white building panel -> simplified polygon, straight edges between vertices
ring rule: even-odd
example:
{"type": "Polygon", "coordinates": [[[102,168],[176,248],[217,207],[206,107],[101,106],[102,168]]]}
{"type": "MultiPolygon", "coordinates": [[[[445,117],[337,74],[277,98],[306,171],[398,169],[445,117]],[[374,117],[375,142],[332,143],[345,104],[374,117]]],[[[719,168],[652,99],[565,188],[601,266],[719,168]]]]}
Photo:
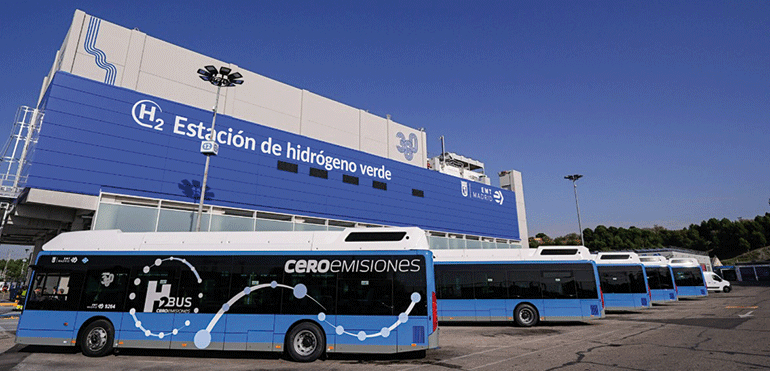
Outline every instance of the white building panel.
{"type": "Polygon", "coordinates": [[[285,131],[295,133],[299,132],[300,125],[298,117],[292,117],[254,104],[238,101],[234,108],[234,112],[232,116],[240,118],[259,117],[259,122],[255,119],[245,119],[250,122],[253,122],[285,131]]]}
{"type": "MultiPolygon", "coordinates": [[[[214,106],[216,87],[203,81],[198,77],[197,70],[206,65],[223,66],[229,66],[229,64],[219,61],[151,37],[147,37],[144,46],[144,52],[142,56],[140,83],[137,88],[141,92],[160,96],[167,99],[209,110],[214,106]],[[144,90],[145,86],[141,86],[141,81],[145,78],[145,74],[155,75],[173,83],[173,90],[168,87],[149,87],[154,90],[144,90]],[[164,91],[163,95],[158,94],[159,91],[164,91]]],[[[220,107],[224,107],[224,101],[220,100],[220,107]]]]}
{"type": "MultiPolygon", "coordinates": [[[[215,95],[216,91],[212,92],[205,91],[199,88],[184,84],[152,74],[141,71],[137,83],[137,91],[175,101],[184,104],[204,108],[210,111],[213,107],[215,102],[215,95]]],[[[224,97],[220,97],[220,107],[224,107],[224,97]]]]}
{"type": "Polygon", "coordinates": [[[387,132],[387,120],[362,110],[360,112],[360,150],[369,153],[384,157],[388,157],[387,132]]]}
{"type": "Polygon", "coordinates": [[[130,31],[124,28],[91,16],[84,16],[82,23],[82,28],[77,32],[70,31],[70,37],[77,35],[78,42],[77,49],[71,71],[72,73],[110,84],[120,83],[127,55],[128,45],[130,39],[130,31]]]}
{"type": "Polygon", "coordinates": [[[303,90],[303,94],[301,124],[301,130],[299,134],[342,146],[355,149],[359,149],[359,110],[313,93],[303,90]]]}
{"type": "Polygon", "coordinates": [[[122,79],[120,81],[120,86],[130,89],[135,90],[137,87],[142,58],[144,51],[144,47],[147,37],[145,34],[137,30],[132,30],[131,33],[122,79]]]}
{"type": "Polygon", "coordinates": [[[59,51],[59,60],[55,62],[54,66],[55,70],[51,72],[49,80],[52,78],[55,71],[60,69],[67,72],[71,72],[74,61],[74,57],[78,50],[78,46],[83,23],[84,23],[87,18],[86,14],[81,11],[76,11],[71,26],[59,51]]]}
{"type": "MultiPolygon", "coordinates": [[[[91,31],[91,35],[94,39],[93,45],[98,53],[99,50],[105,55],[107,63],[123,66],[125,66],[131,34],[131,30],[94,17],[86,17],[80,39],[84,39],[91,31]]],[[[79,53],[86,53],[89,51],[84,49],[84,43],[80,43],[78,50],[79,53]]]]}
{"type": "MultiPolygon", "coordinates": [[[[71,73],[83,77],[102,82],[105,81],[108,72],[100,68],[95,63],[94,58],[91,54],[77,52],[74,57],[76,62],[73,65],[71,73]]],[[[114,65],[116,72],[116,81],[120,81],[122,77],[123,65],[114,65]]]]}
{"type": "Polygon", "coordinates": [[[302,90],[293,87],[246,70],[237,69],[244,77],[244,84],[232,90],[234,101],[232,116],[248,121],[294,133],[300,133],[300,119],[302,107],[302,90]]]}

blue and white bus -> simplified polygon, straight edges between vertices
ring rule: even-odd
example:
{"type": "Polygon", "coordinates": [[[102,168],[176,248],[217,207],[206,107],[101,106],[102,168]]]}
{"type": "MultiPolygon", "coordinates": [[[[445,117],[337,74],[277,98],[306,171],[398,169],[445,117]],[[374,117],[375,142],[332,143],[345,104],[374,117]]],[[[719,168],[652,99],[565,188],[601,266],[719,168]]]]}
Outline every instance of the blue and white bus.
{"type": "Polygon", "coordinates": [[[590,254],[586,248],[574,246],[542,247],[535,249],[509,250],[434,250],[439,320],[447,322],[471,322],[514,321],[518,326],[530,327],[541,321],[579,321],[604,317],[603,298],[599,285],[596,264],[589,259],[590,254]]]}
{"type": "Polygon", "coordinates": [[[638,256],[644,266],[648,284],[650,291],[652,303],[662,303],[678,300],[677,289],[674,280],[674,274],[666,258],[662,256],[638,256]]]}
{"type": "Polygon", "coordinates": [[[679,296],[681,298],[694,298],[707,296],[707,289],[702,269],[697,260],[693,258],[670,258],[669,263],[672,269],[679,296]]]}
{"type": "Polygon", "coordinates": [[[651,296],[644,268],[639,259],[637,254],[632,252],[600,252],[592,256],[597,265],[602,289],[607,310],[636,310],[651,307],[651,296]]]}
{"type": "Polygon", "coordinates": [[[313,361],[325,353],[374,353],[423,352],[438,346],[435,287],[432,257],[424,231],[417,228],[351,229],[332,232],[287,232],[123,233],[119,231],[87,231],[61,234],[45,245],[35,264],[29,293],[18,323],[16,343],[23,344],[78,346],[86,356],[103,356],[121,347],[285,352],[294,361],[313,361]]]}

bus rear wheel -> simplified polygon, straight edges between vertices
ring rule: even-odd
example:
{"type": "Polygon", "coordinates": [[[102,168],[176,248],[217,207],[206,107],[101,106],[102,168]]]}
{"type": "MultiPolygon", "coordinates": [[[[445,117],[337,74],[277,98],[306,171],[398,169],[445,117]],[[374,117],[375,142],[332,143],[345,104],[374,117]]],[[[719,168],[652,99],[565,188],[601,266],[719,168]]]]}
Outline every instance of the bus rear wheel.
{"type": "Polygon", "coordinates": [[[538,323],[539,318],[537,309],[531,304],[523,303],[516,307],[514,311],[514,319],[516,324],[523,327],[529,327],[533,326],[538,323]]]}
{"type": "Polygon", "coordinates": [[[114,334],[114,327],[108,320],[98,320],[89,324],[81,333],[77,341],[84,355],[90,357],[99,357],[104,356],[112,352],[113,348],[114,334]]]}
{"type": "Polygon", "coordinates": [[[319,358],[325,350],[325,338],[321,329],[313,323],[304,322],[297,325],[287,334],[286,345],[285,349],[292,360],[299,362],[312,362],[319,358]]]}

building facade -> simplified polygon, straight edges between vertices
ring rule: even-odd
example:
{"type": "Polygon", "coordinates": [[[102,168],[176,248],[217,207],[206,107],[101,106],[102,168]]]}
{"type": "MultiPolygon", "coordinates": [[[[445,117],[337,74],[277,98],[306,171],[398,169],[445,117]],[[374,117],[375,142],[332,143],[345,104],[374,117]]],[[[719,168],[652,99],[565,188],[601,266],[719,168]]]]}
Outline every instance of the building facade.
{"type": "Polygon", "coordinates": [[[219,143],[219,154],[211,159],[201,230],[325,230],[356,226],[417,226],[429,231],[432,248],[527,248],[526,220],[520,172],[510,171],[500,173],[502,188],[428,168],[425,132],[271,79],[218,60],[76,11],[69,31],[43,84],[36,109],[23,109],[5,154],[2,184],[5,215],[1,242],[40,245],[60,232],[85,229],[120,229],[124,231],[189,231],[195,228],[204,158],[200,153],[202,139],[219,143]],[[206,65],[225,66],[243,74],[244,85],[221,90],[213,136],[210,129],[217,88],[200,80],[194,71],[206,65]]]}

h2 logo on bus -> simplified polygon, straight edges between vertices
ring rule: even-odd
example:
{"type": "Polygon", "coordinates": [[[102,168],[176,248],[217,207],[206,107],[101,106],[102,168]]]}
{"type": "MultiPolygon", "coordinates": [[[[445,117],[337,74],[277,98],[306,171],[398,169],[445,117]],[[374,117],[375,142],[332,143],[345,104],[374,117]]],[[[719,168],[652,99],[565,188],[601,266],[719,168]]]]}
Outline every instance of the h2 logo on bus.
{"type": "Polygon", "coordinates": [[[171,284],[162,284],[159,292],[157,289],[158,281],[148,281],[148,285],[144,308],[143,312],[164,312],[185,313],[189,313],[192,306],[192,297],[170,297],[171,288],[171,284]],[[157,310],[155,310],[155,304],[158,303],[157,310]]]}

